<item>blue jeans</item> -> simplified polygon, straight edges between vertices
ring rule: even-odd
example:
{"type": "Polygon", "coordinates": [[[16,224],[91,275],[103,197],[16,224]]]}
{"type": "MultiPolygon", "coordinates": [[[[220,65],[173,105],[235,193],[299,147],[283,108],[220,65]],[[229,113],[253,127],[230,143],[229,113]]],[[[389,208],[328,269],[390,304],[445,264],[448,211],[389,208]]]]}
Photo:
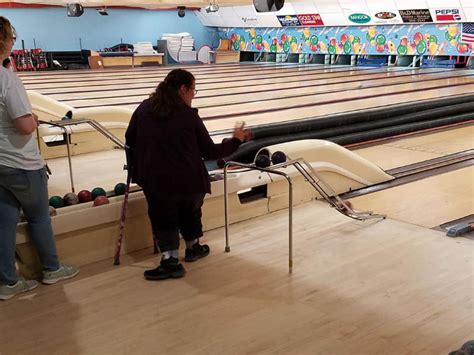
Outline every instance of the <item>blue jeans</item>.
{"type": "Polygon", "coordinates": [[[44,271],[55,271],[60,267],[49,212],[47,181],[48,177],[45,168],[32,171],[7,167],[0,165],[0,284],[14,284],[18,279],[15,268],[16,229],[20,214],[21,207],[28,223],[29,236],[39,255],[44,271]]]}

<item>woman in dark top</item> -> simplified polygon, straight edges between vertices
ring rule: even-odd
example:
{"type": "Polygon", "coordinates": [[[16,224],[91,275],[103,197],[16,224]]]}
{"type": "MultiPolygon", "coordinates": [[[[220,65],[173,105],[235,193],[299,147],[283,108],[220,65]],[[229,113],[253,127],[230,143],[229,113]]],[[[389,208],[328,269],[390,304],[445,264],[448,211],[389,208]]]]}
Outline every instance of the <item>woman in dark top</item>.
{"type": "Polygon", "coordinates": [[[185,261],[192,262],[209,255],[209,246],[199,244],[198,239],[203,235],[201,220],[201,207],[206,193],[210,193],[210,180],[203,159],[216,159],[231,155],[248,137],[250,132],[244,129],[244,125],[236,128],[231,139],[227,139],[220,144],[214,144],[196,109],[191,107],[192,101],[196,93],[194,76],[189,72],[178,68],[171,71],[150,97],[142,102],[133,115],[126,133],[126,144],[131,148],[133,167],[132,180],[142,187],[148,203],[148,211],[153,231],[162,255],[160,266],[155,269],[145,271],[145,279],[156,280],[184,276],[185,270],[178,260],[179,232],[186,242],[185,261]]]}

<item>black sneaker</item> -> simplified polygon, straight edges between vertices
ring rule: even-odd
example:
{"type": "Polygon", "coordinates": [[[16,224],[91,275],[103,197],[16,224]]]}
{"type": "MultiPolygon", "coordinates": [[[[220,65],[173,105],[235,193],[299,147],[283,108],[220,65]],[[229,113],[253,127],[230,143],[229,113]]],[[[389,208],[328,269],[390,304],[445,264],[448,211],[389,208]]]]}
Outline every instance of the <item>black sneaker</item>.
{"type": "Polygon", "coordinates": [[[150,280],[162,280],[170,278],[179,278],[184,276],[186,272],[182,264],[180,264],[177,258],[171,257],[167,259],[161,259],[160,266],[154,269],[145,271],[144,274],[145,279],[150,280]]]}
{"type": "Polygon", "coordinates": [[[199,243],[195,243],[192,247],[191,249],[186,249],[185,252],[185,261],[188,262],[193,262],[208,255],[209,255],[210,250],[209,246],[205,244],[201,245],[199,243]]]}

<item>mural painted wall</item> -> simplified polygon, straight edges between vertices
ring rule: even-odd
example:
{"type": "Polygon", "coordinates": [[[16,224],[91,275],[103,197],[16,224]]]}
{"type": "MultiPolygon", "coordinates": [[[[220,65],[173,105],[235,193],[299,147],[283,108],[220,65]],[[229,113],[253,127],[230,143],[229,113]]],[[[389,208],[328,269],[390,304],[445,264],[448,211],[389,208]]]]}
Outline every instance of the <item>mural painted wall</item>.
{"type": "Polygon", "coordinates": [[[318,54],[340,54],[383,55],[395,54],[402,55],[474,55],[474,43],[461,43],[462,24],[436,24],[418,25],[410,25],[343,27],[316,27],[298,28],[294,27],[272,28],[219,28],[219,37],[224,38],[231,38],[233,48],[236,50],[262,52],[318,54]]]}

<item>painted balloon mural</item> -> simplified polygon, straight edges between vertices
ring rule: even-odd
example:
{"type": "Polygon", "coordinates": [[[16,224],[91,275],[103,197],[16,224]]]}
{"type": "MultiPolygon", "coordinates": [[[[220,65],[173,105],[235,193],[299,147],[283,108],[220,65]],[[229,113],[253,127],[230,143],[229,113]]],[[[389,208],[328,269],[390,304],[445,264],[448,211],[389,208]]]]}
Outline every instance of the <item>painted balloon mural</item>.
{"type": "Polygon", "coordinates": [[[426,24],[424,25],[407,25],[344,27],[309,27],[305,28],[293,27],[271,28],[219,28],[219,34],[221,38],[231,38],[233,49],[237,50],[263,52],[286,53],[323,54],[350,54],[373,55],[380,54],[388,55],[392,54],[405,55],[474,55],[474,44],[462,43],[461,38],[461,24],[426,24]]]}

